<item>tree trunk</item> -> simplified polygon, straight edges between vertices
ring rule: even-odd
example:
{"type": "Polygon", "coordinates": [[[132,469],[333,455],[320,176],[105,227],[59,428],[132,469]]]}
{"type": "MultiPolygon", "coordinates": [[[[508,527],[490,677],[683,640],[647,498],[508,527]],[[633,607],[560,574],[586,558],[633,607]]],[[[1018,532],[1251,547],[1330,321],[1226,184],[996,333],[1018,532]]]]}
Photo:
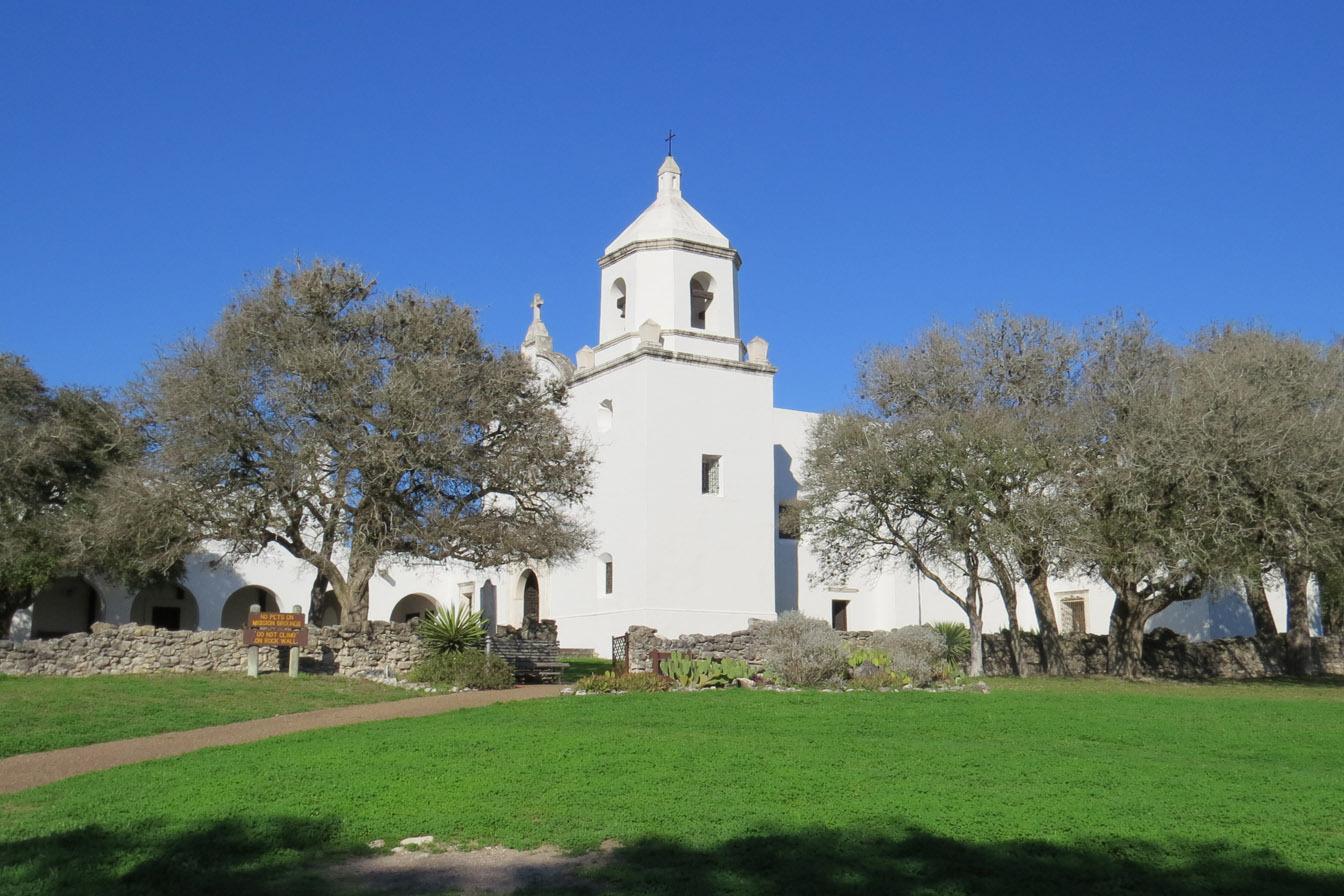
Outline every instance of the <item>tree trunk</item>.
{"type": "Polygon", "coordinates": [[[1000,586],[1001,591],[1008,617],[1008,643],[1011,667],[1014,675],[1020,677],[1026,674],[1022,651],[1022,642],[1020,624],[1017,617],[1017,596],[1016,589],[1010,582],[1008,587],[1000,586]]]}
{"type": "Polygon", "coordinates": [[[1041,651],[1043,672],[1047,675],[1070,675],[1071,673],[1059,631],[1050,591],[1046,563],[1032,557],[1032,562],[1024,565],[1026,581],[1036,614],[1040,631],[1041,651]]]}
{"type": "Polygon", "coordinates": [[[1278,633],[1277,626],[1269,606],[1263,580],[1263,576],[1258,570],[1242,577],[1247,603],[1252,615],[1257,636],[1270,636],[1278,633]]]}
{"type": "Polygon", "coordinates": [[[1152,614],[1135,588],[1124,586],[1118,588],[1112,586],[1116,596],[1110,619],[1107,658],[1107,670],[1109,674],[1129,678],[1139,678],[1143,673],[1142,658],[1144,630],[1146,623],[1152,614]]]}
{"type": "Polygon", "coordinates": [[[967,613],[971,644],[968,668],[968,674],[972,677],[978,677],[984,675],[983,650],[983,620],[978,612],[968,611],[967,613]]]}
{"type": "Polygon", "coordinates": [[[1312,661],[1312,644],[1309,593],[1311,574],[1306,568],[1288,565],[1283,568],[1283,575],[1287,597],[1288,620],[1287,645],[1289,674],[1304,676],[1313,674],[1312,661]]]}
{"type": "Polygon", "coordinates": [[[344,595],[337,591],[342,600],[343,622],[358,623],[367,622],[369,617],[369,583],[376,570],[377,556],[360,557],[352,555],[344,595]]]}
{"type": "Polygon", "coordinates": [[[316,574],[310,590],[310,607],[308,619],[309,623],[318,626],[322,625],[325,613],[329,581],[326,575],[319,570],[316,574]]]}

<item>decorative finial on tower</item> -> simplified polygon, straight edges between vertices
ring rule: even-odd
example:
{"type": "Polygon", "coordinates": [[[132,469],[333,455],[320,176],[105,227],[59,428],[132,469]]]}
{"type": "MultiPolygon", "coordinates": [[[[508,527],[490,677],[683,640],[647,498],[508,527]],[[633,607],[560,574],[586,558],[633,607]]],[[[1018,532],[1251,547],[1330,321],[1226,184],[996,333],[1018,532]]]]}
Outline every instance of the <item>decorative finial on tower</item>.
{"type": "Polygon", "coordinates": [[[664,138],[668,145],[667,156],[673,156],[672,147],[672,141],[677,136],[670,128],[666,138],[664,138]]]}
{"type": "Polygon", "coordinates": [[[537,350],[548,351],[552,350],[552,340],[547,328],[541,318],[541,308],[543,301],[540,293],[535,293],[531,303],[533,318],[524,338],[523,347],[525,353],[531,348],[533,355],[537,350]]]}

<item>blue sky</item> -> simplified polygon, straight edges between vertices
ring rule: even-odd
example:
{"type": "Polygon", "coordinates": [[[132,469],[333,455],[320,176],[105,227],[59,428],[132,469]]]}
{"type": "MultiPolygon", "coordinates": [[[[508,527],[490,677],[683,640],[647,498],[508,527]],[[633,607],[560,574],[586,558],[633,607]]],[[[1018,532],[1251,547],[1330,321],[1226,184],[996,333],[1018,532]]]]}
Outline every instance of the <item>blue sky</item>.
{"type": "Polygon", "coordinates": [[[182,333],[207,328],[247,275],[303,256],[357,261],[385,286],[431,288],[478,307],[488,339],[511,346],[521,340],[537,290],[558,347],[570,353],[597,337],[598,258],[606,244],[652,200],[666,129],[675,128],[685,194],[741,251],[742,336],[770,339],[779,405],[821,410],[847,401],[856,354],[876,342],[901,342],[936,318],[958,321],[997,305],[1077,322],[1120,306],[1149,314],[1174,339],[1214,320],[1255,320],[1322,339],[1344,332],[1344,3],[1155,3],[597,4],[301,3],[71,4],[4,1],[0,45],[0,262],[10,282],[0,298],[0,350],[23,353],[50,382],[116,387],[182,333]]]}

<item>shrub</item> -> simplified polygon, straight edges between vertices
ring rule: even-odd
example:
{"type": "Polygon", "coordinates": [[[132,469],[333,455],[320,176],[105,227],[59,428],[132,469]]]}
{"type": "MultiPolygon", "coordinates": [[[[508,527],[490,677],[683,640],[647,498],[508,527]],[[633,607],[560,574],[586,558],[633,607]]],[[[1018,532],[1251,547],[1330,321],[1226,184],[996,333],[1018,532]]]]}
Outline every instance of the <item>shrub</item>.
{"type": "Polygon", "coordinates": [[[578,680],[575,685],[576,689],[583,690],[592,693],[610,693],[619,691],[636,692],[654,692],[671,690],[675,684],[670,680],[654,673],[626,673],[618,675],[608,672],[600,675],[590,675],[578,680]]]}
{"type": "Polygon", "coordinates": [[[463,650],[432,654],[415,665],[408,676],[409,680],[431,684],[437,687],[453,687],[486,690],[511,688],[514,683],[514,673],[508,663],[500,657],[477,650],[463,650]]]}
{"type": "Polygon", "coordinates": [[[848,664],[851,669],[856,669],[866,664],[881,669],[890,666],[891,658],[883,652],[867,648],[857,648],[848,656],[848,664]]]}
{"type": "Polygon", "coordinates": [[[761,624],[761,632],[765,645],[765,658],[767,666],[782,683],[792,686],[818,686],[843,677],[846,669],[846,650],[842,637],[822,620],[808,617],[796,612],[780,614],[779,619],[761,624]]]}
{"type": "Polygon", "coordinates": [[[855,689],[876,691],[885,688],[897,690],[911,683],[910,677],[906,674],[887,670],[880,670],[872,674],[856,676],[848,682],[848,686],[855,689]]]}
{"type": "Polygon", "coordinates": [[[458,652],[479,647],[485,639],[486,624],[483,616],[464,605],[456,605],[451,607],[438,609],[424,617],[417,628],[417,634],[427,649],[434,653],[458,652]]]}
{"type": "Polygon", "coordinates": [[[748,677],[751,669],[746,662],[738,659],[728,658],[718,661],[706,659],[693,659],[676,651],[660,663],[659,671],[683,687],[696,688],[721,687],[732,683],[735,679],[748,677]]]}
{"type": "Polygon", "coordinates": [[[945,647],[943,658],[946,662],[959,666],[965,663],[969,658],[971,650],[971,637],[969,628],[965,624],[958,622],[941,622],[932,624],[932,629],[944,639],[945,647]]]}
{"type": "Polygon", "coordinates": [[[890,671],[907,675],[915,686],[925,686],[941,674],[945,667],[946,642],[943,637],[929,627],[923,626],[908,626],[876,634],[870,640],[870,648],[886,653],[891,659],[890,671]]]}

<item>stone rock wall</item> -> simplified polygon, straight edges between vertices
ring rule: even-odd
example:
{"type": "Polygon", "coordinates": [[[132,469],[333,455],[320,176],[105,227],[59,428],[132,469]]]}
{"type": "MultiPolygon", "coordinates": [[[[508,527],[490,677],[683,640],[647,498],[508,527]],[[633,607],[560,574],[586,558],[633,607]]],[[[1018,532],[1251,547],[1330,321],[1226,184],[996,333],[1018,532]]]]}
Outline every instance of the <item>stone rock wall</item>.
{"type": "MultiPolygon", "coordinates": [[[[0,674],[77,676],[163,672],[246,672],[248,655],[239,630],[171,631],[143,625],[95,623],[91,632],[73,634],[54,639],[22,642],[0,641],[0,674]]],[[[424,654],[414,631],[418,620],[408,624],[374,621],[362,624],[309,628],[309,647],[299,648],[301,671],[345,675],[376,675],[402,678],[424,654]]],[[[555,622],[544,621],[521,630],[504,627],[493,637],[492,649],[507,659],[528,657],[540,662],[547,653],[553,662],[557,640],[555,622]]],[[[263,672],[288,669],[288,648],[259,648],[259,667],[263,672]]]]}
{"type": "MultiPolygon", "coordinates": [[[[1191,679],[1245,679],[1287,675],[1287,637],[1283,634],[1261,638],[1242,637],[1203,641],[1191,641],[1168,629],[1157,629],[1144,636],[1143,663],[1146,672],[1155,677],[1191,679]]],[[[1107,635],[1064,635],[1065,652],[1073,674],[1106,674],[1107,635]]],[[[1318,675],[1344,675],[1344,636],[1312,638],[1312,672],[1318,675]]],[[[1005,634],[985,635],[985,667],[988,675],[1008,675],[1012,672],[1005,634]]],[[[1027,675],[1041,672],[1040,639],[1035,633],[1024,633],[1022,640],[1027,675]]]]}
{"type": "MultiPolygon", "coordinates": [[[[1265,639],[1237,638],[1193,642],[1167,629],[1158,629],[1144,637],[1144,666],[1153,677],[1192,679],[1226,678],[1239,679],[1285,675],[1287,648],[1284,634],[1265,639]]],[[[634,625],[627,631],[630,671],[651,672],[650,652],[679,652],[697,658],[721,659],[727,657],[740,659],[758,668],[764,666],[764,643],[756,624],[744,630],[714,635],[693,634],[670,639],[659,637],[655,629],[634,625]]],[[[1105,675],[1107,640],[1105,635],[1065,636],[1066,650],[1074,675],[1105,675]]],[[[1314,674],[1344,675],[1344,636],[1313,639],[1314,674]]],[[[995,634],[984,636],[985,666],[987,675],[1012,675],[1005,635],[995,634]]],[[[1027,675],[1041,673],[1039,638],[1034,633],[1023,633],[1027,675]]],[[[866,646],[875,632],[855,631],[840,634],[854,648],[866,646]]]]}
{"type": "MultiPolygon", "coordinates": [[[[171,631],[143,625],[94,623],[91,632],[20,643],[0,640],[0,674],[77,676],[161,672],[246,672],[248,655],[239,630],[171,631]]],[[[371,622],[360,625],[309,627],[309,646],[300,649],[300,670],[347,675],[375,672],[401,678],[422,655],[412,625],[387,622],[371,622]]],[[[288,648],[259,648],[259,667],[263,672],[287,668],[288,648]]]]}
{"type": "Polygon", "coordinates": [[[541,665],[558,662],[558,633],[555,620],[525,620],[523,627],[499,626],[490,638],[490,651],[504,659],[513,667],[516,676],[523,679],[535,679],[546,671],[541,665]]]}
{"type": "MultiPolygon", "coordinates": [[[[691,657],[713,659],[733,658],[744,661],[754,668],[764,668],[765,643],[760,633],[760,622],[753,622],[748,629],[715,635],[691,634],[669,639],[659,637],[655,629],[642,626],[632,626],[627,631],[630,672],[653,671],[649,656],[652,651],[664,653],[679,652],[691,657]]],[[[839,634],[854,649],[865,647],[874,633],[869,631],[846,631],[839,634]]]]}

